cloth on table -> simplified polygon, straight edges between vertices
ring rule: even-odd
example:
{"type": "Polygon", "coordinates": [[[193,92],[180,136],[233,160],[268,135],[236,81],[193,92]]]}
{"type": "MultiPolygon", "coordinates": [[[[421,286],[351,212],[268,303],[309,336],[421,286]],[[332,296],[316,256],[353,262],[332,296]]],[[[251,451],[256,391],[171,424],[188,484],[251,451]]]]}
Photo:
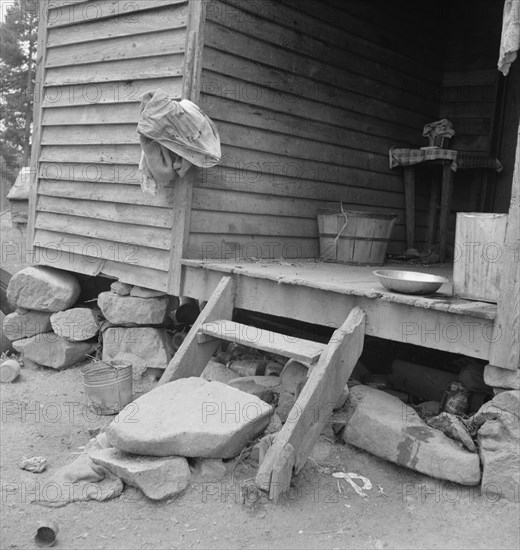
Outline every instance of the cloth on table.
{"type": "Polygon", "coordinates": [[[221,155],[220,140],[217,128],[198,106],[186,99],[178,101],[170,97],[161,89],[145,93],[141,98],[141,112],[137,130],[140,136],[142,154],[139,168],[142,174],[142,190],[154,195],[159,188],[174,182],[177,177],[183,177],[192,165],[203,167],[212,167],[220,161],[221,155]]]}
{"type": "Polygon", "coordinates": [[[80,455],[71,463],[63,467],[50,477],[40,488],[32,502],[38,504],[49,507],[61,507],[72,502],[93,500],[102,501],[119,496],[123,490],[123,484],[122,480],[103,467],[93,463],[90,457],[90,452],[104,448],[99,442],[99,436],[90,441],[85,449],[85,453],[80,455]]]}
{"type": "Polygon", "coordinates": [[[501,40],[499,53],[499,57],[497,65],[499,70],[505,75],[509,73],[510,66],[517,57],[517,53],[520,48],[520,0],[506,0],[504,4],[502,30],[501,40]]]}
{"type": "Polygon", "coordinates": [[[440,160],[451,161],[450,169],[454,171],[458,169],[485,168],[489,168],[499,172],[503,170],[503,166],[498,159],[479,153],[463,152],[454,150],[437,148],[433,149],[400,148],[394,147],[389,150],[389,164],[391,169],[397,166],[408,166],[431,160],[440,160]]]}

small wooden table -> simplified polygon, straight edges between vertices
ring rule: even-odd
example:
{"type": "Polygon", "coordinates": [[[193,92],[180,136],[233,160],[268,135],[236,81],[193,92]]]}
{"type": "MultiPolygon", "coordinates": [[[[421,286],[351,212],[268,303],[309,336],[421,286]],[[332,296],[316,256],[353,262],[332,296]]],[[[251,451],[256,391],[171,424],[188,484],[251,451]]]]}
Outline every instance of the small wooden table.
{"type": "MultiPolygon", "coordinates": [[[[439,254],[441,263],[445,261],[446,254],[448,219],[451,208],[454,175],[457,169],[484,169],[481,181],[483,186],[487,188],[487,175],[485,169],[489,169],[499,172],[504,168],[498,159],[483,154],[462,152],[454,150],[437,148],[414,149],[393,147],[389,153],[390,168],[403,165],[406,215],[407,248],[414,248],[415,210],[415,165],[422,163],[442,165],[442,173],[441,186],[438,180],[434,179],[431,187],[428,218],[428,233],[427,240],[428,246],[431,250],[435,238],[437,204],[440,190],[440,214],[439,218],[440,246],[439,254]]],[[[472,201],[473,211],[478,205],[477,199],[478,195],[475,191],[472,195],[472,201]]],[[[481,209],[484,204],[480,204],[481,209]]]]}

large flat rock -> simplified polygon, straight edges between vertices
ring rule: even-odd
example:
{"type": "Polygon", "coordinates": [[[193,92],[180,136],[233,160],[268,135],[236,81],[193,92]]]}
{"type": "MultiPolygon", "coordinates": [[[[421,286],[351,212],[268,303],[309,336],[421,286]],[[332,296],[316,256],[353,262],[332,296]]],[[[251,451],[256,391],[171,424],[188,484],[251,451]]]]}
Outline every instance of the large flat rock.
{"type": "Polygon", "coordinates": [[[490,365],[486,365],[484,369],[484,380],[487,385],[494,387],[520,390],[520,369],[510,370],[497,367],[490,365]]]}
{"type": "Polygon", "coordinates": [[[413,408],[406,405],[399,399],[385,392],[361,385],[351,388],[346,407],[347,421],[343,435],[344,441],[379,457],[439,479],[447,480],[466,485],[478,485],[481,477],[479,455],[466,450],[459,444],[440,431],[425,425],[413,408]]]}
{"type": "Polygon", "coordinates": [[[238,455],[247,443],[263,432],[269,423],[272,407],[256,397],[216,381],[210,382],[198,377],[192,377],[174,381],[158,387],[134,401],[132,422],[127,421],[127,411],[122,411],[108,427],[107,434],[110,442],[114,447],[130,453],[156,456],[177,456],[211,458],[231,458],[238,455]]]}
{"type": "Polygon", "coordinates": [[[484,421],[478,432],[479,452],[483,466],[482,483],[482,492],[487,498],[492,499],[506,498],[514,502],[520,503],[520,390],[503,392],[484,405],[477,414],[484,421]]]}
{"type": "Polygon", "coordinates": [[[68,272],[48,267],[27,267],[16,273],[11,278],[7,291],[7,299],[12,306],[27,309],[52,312],[62,311],[73,306],[80,294],[81,289],[78,281],[74,275],[68,272]]]}
{"type": "Polygon", "coordinates": [[[52,314],[48,312],[29,310],[17,310],[6,316],[3,322],[3,331],[5,336],[12,341],[18,340],[40,334],[52,331],[50,319],[52,314]]]}
{"type": "Polygon", "coordinates": [[[100,324],[100,316],[98,312],[88,308],[73,308],[65,311],[52,314],[50,321],[54,332],[59,335],[70,340],[77,341],[83,341],[91,339],[98,333],[100,324]]]}
{"type": "Polygon", "coordinates": [[[102,359],[105,361],[117,358],[122,358],[123,355],[131,355],[138,358],[139,364],[133,366],[142,372],[148,369],[154,368],[165,369],[173,356],[173,346],[170,338],[165,330],[151,327],[111,327],[106,330],[103,335],[103,350],[102,359]]]}
{"type": "Polygon", "coordinates": [[[81,342],[72,342],[52,332],[34,336],[13,342],[13,347],[22,354],[24,360],[28,360],[38,364],[56,369],[63,369],[72,366],[85,358],[87,354],[92,353],[95,349],[96,345],[91,343],[81,342]]]}
{"type": "Polygon", "coordinates": [[[122,296],[113,292],[101,292],[98,297],[98,305],[106,319],[112,323],[118,325],[159,325],[163,323],[168,310],[169,298],[166,296],[151,298],[145,298],[130,296],[122,296]]]}
{"type": "Polygon", "coordinates": [[[141,489],[148,498],[155,500],[161,500],[175,495],[184,490],[190,482],[191,474],[187,460],[183,457],[154,457],[129,454],[114,448],[106,448],[91,453],[90,457],[94,463],[104,467],[128,484],[141,489]]]}

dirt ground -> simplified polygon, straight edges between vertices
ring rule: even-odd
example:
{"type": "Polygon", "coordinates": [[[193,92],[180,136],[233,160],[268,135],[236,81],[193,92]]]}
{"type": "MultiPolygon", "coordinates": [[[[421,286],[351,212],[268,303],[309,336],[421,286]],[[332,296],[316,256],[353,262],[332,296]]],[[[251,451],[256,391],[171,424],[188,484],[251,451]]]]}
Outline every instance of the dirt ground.
{"type": "MultiPolygon", "coordinates": [[[[481,495],[479,488],[469,488],[435,480],[381,460],[353,447],[322,438],[316,446],[313,455],[282,502],[275,506],[264,497],[258,499],[253,495],[244,502],[241,487],[250,484],[256,475],[256,467],[248,460],[228,462],[228,477],[217,482],[194,481],[179,497],[159,503],[148,500],[142,493],[127,487],[120,497],[104,502],[74,503],[62,508],[48,508],[29,502],[36,493],[45,494],[46,482],[53,473],[76,458],[90,438],[89,430],[108,425],[112,418],[96,416],[87,407],[78,366],[60,373],[51,369],[25,367],[15,383],[0,385],[1,422],[0,429],[1,536],[0,549],[33,548],[38,520],[56,520],[59,526],[57,549],[123,549],[318,548],[426,548],[518,548],[520,544],[520,506],[505,500],[496,501],[492,495],[481,495]],[[354,472],[369,478],[373,485],[366,498],[359,497],[351,487],[330,475],[337,471],[354,472]],[[45,456],[48,461],[48,469],[39,475],[19,469],[18,464],[23,456],[45,456]]],[[[21,268],[27,261],[22,242],[23,232],[11,229],[9,216],[2,217],[2,265],[12,273],[21,268]]],[[[154,383],[147,381],[134,384],[134,398],[152,388],[154,383]]]]}
{"type": "MultiPolygon", "coordinates": [[[[25,367],[17,382],[0,386],[1,406],[1,548],[32,548],[37,521],[54,519],[60,527],[56,547],[73,549],[296,548],[518,548],[520,544],[520,505],[481,494],[478,488],[467,488],[438,481],[386,462],[347,445],[332,442],[322,437],[303,471],[296,477],[294,486],[280,504],[274,505],[263,497],[243,500],[240,486],[251,482],[257,472],[250,460],[229,461],[227,478],[217,482],[194,482],[176,498],[158,503],[149,500],[138,491],[127,487],[120,497],[104,502],[73,503],[61,508],[48,508],[29,502],[36,491],[45,491],[46,480],[59,468],[75,459],[90,437],[88,431],[108,424],[112,418],[96,416],[87,408],[78,367],[59,372],[50,369],[25,367]],[[343,480],[339,483],[329,474],[341,470],[360,474],[369,478],[374,486],[366,498],[359,497],[343,480]],[[19,469],[18,462],[24,456],[45,456],[48,460],[48,471],[35,474],[19,469]]],[[[134,384],[134,397],[138,396],[152,387],[150,380],[134,384]]]]}

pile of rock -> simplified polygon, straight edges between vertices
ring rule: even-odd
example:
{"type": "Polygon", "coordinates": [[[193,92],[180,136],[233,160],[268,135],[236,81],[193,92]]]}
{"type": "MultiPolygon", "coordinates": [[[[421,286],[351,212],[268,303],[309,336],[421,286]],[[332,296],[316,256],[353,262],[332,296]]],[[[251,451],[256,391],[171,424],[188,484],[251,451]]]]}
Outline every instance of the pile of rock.
{"type": "Polygon", "coordinates": [[[3,331],[6,337],[13,342],[14,349],[20,353],[25,364],[31,363],[57,369],[67,368],[82,360],[96,349],[96,342],[92,341],[99,329],[99,321],[96,312],[86,308],[70,308],[76,303],[81,291],[78,280],[70,273],[47,267],[28,267],[18,272],[11,278],[7,291],[7,300],[16,310],[4,318],[3,331]]]}
{"type": "Polygon", "coordinates": [[[94,352],[99,344],[99,333],[102,332],[102,360],[108,361],[113,359],[131,361],[135,379],[149,368],[159,378],[173,356],[175,348],[171,336],[165,328],[172,322],[169,316],[172,306],[172,299],[163,293],[141,287],[118,282],[112,283],[110,291],[99,294],[97,302],[99,309],[91,307],[74,307],[82,290],[77,279],[72,273],[48,267],[29,267],[18,272],[11,278],[7,293],[8,301],[16,310],[3,319],[3,335],[13,343],[14,349],[23,355],[23,362],[59,369],[69,368],[94,352]]]}
{"type": "Polygon", "coordinates": [[[174,381],[156,388],[134,401],[131,411],[122,410],[106,430],[109,447],[90,454],[92,461],[108,470],[128,484],[140,488],[147,497],[156,500],[170,497],[186,488],[195,474],[196,479],[206,478],[213,480],[223,477],[226,473],[226,467],[222,460],[236,457],[253,440],[264,432],[269,423],[274,408],[257,397],[216,381],[210,382],[202,378],[193,377],[174,381]]]}
{"type": "Polygon", "coordinates": [[[279,356],[262,354],[257,351],[240,346],[230,345],[227,351],[217,354],[208,364],[202,374],[203,378],[210,381],[218,381],[253,395],[274,406],[275,410],[267,431],[272,433],[278,431],[288,418],[299,393],[308,378],[308,367],[296,361],[279,356]]]}
{"type": "Polygon", "coordinates": [[[166,327],[171,321],[168,315],[172,308],[172,300],[165,293],[119,282],[113,282],[110,291],[99,294],[97,303],[108,323],[103,331],[103,345],[102,360],[107,361],[115,359],[131,361],[133,368],[134,378],[138,378],[147,370],[159,377],[164,370],[175,353],[171,335],[167,332],[166,327]]]}
{"type": "Polygon", "coordinates": [[[504,498],[518,502],[518,489],[520,485],[520,458],[518,451],[520,444],[520,390],[504,391],[487,403],[474,415],[467,420],[444,412],[425,423],[414,409],[388,393],[362,385],[351,388],[342,419],[342,436],[345,442],[367,451],[377,456],[436,478],[467,485],[481,485],[482,493],[489,497],[504,498]],[[476,443],[470,436],[476,436],[476,443]]]}

